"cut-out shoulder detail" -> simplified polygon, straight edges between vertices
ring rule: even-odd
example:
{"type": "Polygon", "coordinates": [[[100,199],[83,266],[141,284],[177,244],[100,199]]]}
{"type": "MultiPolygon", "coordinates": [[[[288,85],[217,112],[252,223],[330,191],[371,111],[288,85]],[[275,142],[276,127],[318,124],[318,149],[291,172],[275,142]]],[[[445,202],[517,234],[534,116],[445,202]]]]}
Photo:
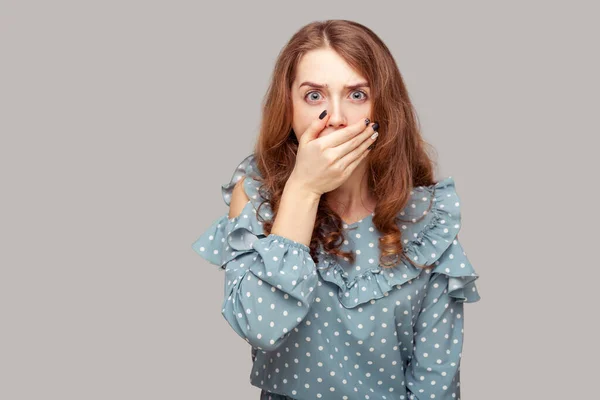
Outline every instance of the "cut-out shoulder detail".
{"type": "Polygon", "coordinates": [[[225,203],[229,206],[235,185],[244,178],[242,185],[250,201],[262,220],[272,220],[272,211],[269,202],[263,196],[260,189],[262,177],[258,169],[254,153],[250,153],[236,168],[229,182],[225,184],[221,185],[222,196],[225,203]]]}
{"type": "Polygon", "coordinates": [[[239,180],[239,181],[235,183],[234,188],[235,189],[236,187],[243,186],[244,181],[246,177],[247,176],[242,176],[239,180]]]}
{"type": "MultiPolygon", "coordinates": [[[[253,170],[251,163],[254,163],[254,155],[253,153],[243,159],[235,169],[231,177],[229,182],[221,185],[221,189],[223,200],[228,206],[230,203],[232,193],[235,186],[239,181],[248,176],[252,174],[253,170]]],[[[246,186],[248,184],[248,180],[244,180],[243,186],[246,186]]]]}
{"type": "Polygon", "coordinates": [[[243,183],[245,178],[243,176],[235,185],[233,189],[230,202],[230,206],[228,216],[229,219],[239,216],[249,200],[249,198],[244,189],[243,183]]]}

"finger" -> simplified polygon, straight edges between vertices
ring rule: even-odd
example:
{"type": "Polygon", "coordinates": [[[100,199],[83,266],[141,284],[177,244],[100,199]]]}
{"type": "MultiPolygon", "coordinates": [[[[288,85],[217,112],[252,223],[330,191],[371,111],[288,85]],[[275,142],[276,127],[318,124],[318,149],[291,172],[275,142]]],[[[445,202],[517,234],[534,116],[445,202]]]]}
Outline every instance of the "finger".
{"type": "Polygon", "coordinates": [[[301,136],[298,143],[307,143],[314,139],[318,137],[318,136],[324,128],[329,119],[330,114],[325,112],[328,110],[323,110],[326,114],[322,119],[316,118],[310,125],[307,129],[301,136]]]}
{"type": "Polygon", "coordinates": [[[340,129],[330,134],[320,138],[319,139],[326,148],[330,148],[335,147],[351,139],[362,132],[367,128],[366,117],[357,122],[342,129],[340,129]]]}
{"type": "Polygon", "coordinates": [[[376,121],[368,127],[361,133],[351,139],[332,149],[335,153],[337,159],[341,159],[343,158],[354,150],[358,148],[366,142],[372,142],[371,136],[379,129],[379,125],[376,121]]]}
{"type": "Polygon", "coordinates": [[[340,161],[345,165],[349,165],[361,157],[364,153],[368,153],[367,148],[377,139],[377,135],[375,135],[375,131],[371,133],[373,127],[370,127],[367,134],[361,135],[357,138],[362,138],[366,137],[360,144],[350,151],[345,155],[340,158],[340,161]],[[372,138],[373,135],[376,138],[372,138]],[[368,135],[369,132],[371,135],[368,135]]]}
{"type": "Polygon", "coordinates": [[[350,163],[347,168],[349,168],[349,172],[352,173],[353,170],[357,167],[360,162],[364,159],[371,153],[371,148],[370,150],[368,145],[361,155],[360,156],[350,163]]]}

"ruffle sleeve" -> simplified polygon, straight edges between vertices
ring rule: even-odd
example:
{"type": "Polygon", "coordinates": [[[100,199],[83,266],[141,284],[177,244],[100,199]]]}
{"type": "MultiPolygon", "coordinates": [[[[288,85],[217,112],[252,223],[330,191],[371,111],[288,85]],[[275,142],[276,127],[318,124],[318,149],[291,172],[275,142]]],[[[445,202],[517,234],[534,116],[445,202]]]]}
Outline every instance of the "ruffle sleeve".
{"type": "MultiPolygon", "coordinates": [[[[265,235],[262,222],[257,218],[258,208],[265,199],[259,194],[260,184],[253,155],[249,155],[237,166],[230,182],[221,186],[224,201],[229,206],[234,186],[241,178],[245,177],[243,185],[249,200],[239,215],[228,219],[228,212],[214,221],[210,226],[192,245],[193,249],[206,260],[225,271],[225,280],[222,314],[234,331],[255,348],[268,351],[278,348],[287,338],[292,330],[305,318],[315,297],[318,278],[315,265],[307,245],[276,234],[265,235]]],[[[267,201],[260,209],[264,221],[271,217],[270,205],[267,201]]]]}
{"type": "Polygon", "coordinates": [[[209,227],[192,245],[194,251],[209,262],[222,268],[235,257],[243,253],[252,251],[252,245],[254,241],[265,236],[262,220],[270,219],[271,209],[268,201],[260,207],[265,198],[259,194],[260,184],[260,175],[256,166],[254,154],[250,154],[238,164],[233,173],[229,182],[221,185],[221,192],[224,203],[229,206],[234,187],[239,180],[245,177],[243,187],[249,199],[239,216],[228,218],[228,212],[216,219],[209,227]],[[258,215],[263,219],[259,220],[258,215]]]}
{"type": "MultiPolygon", "coordinates": [[[[454,247],[451,252],[446,252],[457,239],[461,224],[460,200],[456,191],[454,179],[449,176],[432,185],[415,188],[415,199],[425,196],[433,197],[433,203],[425,224],[403,247],[406,257],[418,264],[430,265],[439,263],[433,272],[448,274],[452,281],[451,285],[453,294],[468,301],[475,301],[478,297],[474,282],[477,276],[463,252],[454,247]]],[[[348,274],[332,255],[324,252],[322,264],[318,266],[318,270],[324,280],[338,285],[338,299],[344,307],[351,308],[382,297],[395,288],[401,288],[403,284],[419,276],[424,270],[404,260],[392,268],[385,268],[380,265],[370,269],[352,279],[348,279],[348,274]]]]}
{"type": "Polygon", "coordinates": [[[448,295],[457,301],[466,303],[477,302],[480,298],[475,282],[479,278],[468,258],[457,236],[436,262],[436,267],[430,272],[447,276],[448,282],[448,295]]]}
{"type": "Polygon", "coordinates": [[[272,215],[272,210],[268,201],[268,197],[260,189],[261,182],[262,177],[257,165],[254,153],[252,153],[239,163],[235,169],[229,182],[221,186],[222,196],[225,204],[229,206],[234,187],[239,180],[245,177],[243,184],[244,189],[246,193],[258,214],[263,220],[270,219],[272,215]]]}
{"type": "Polygon", "coordinates": [[[257,219],[255,215],[256,211],[251,201],[249,201],[238,216],[230,219],[227,213],[216,220],[209,227],[192,245],[193,250],[210,263],[218,266],[224,268],[226,264],[241,254],[252,251],[252,244],[258,239],[265,236],[262,228],[262,224],[257,219]]]}

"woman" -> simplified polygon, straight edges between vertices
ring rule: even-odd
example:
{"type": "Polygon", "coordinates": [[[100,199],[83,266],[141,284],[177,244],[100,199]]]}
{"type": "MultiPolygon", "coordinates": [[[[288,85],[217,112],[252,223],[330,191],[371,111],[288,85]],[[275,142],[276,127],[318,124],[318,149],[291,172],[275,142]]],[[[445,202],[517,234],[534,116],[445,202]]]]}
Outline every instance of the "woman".
{"type": "Polygon", "coordinates": [[[452,176],[434,182],[432,160],[427,156],[412,105],[401,76],[387,47],[371,30],[355,22],[343,20],[309,23],[293,36],[279,56],[264,105],[262,126],[254,151],[237,166],[230,182],[221,186],[224,200],[230,208],[192,246],[199,255],[225,271],[225,291],[222,314],[237,334],[252,345],[251,384],[262,389],[261,399],[460,399],[460,365],[464,328],[463,303],[480,300],[474,281],[478,278],[459,242],[460,206],[452,176]]]}

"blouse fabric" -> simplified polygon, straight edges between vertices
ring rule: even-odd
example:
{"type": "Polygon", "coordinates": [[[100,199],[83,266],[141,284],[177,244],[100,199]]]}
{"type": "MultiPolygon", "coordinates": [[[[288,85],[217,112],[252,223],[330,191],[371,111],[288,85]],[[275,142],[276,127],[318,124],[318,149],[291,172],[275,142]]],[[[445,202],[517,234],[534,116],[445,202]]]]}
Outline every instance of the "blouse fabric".
{"type": "Polygon", "coordinates": [[[250,199],[239,216],[230,219],[227,212],[216,220],[191,246],[198,254],[224,272],[224,298],[221,313],[233,330],[251,345],[253,365],[250,377],[250,384],[262,389],[261,396],[273,394],[272,398],[311,399],[460,399],[460,366],[464,330],[463,304],[480,300],[475,281],[478,277],[458,239],[461,218],[460,205],[453,178],[449,176],[430,186],[413,187],[407,207],[398,214],[405,254],[417,264],[434,265],[433,270],[423,270],[404,260],[391,269],[379,266],[378,233],[372,222],[373,214],[354,223],[343,224],[345,240],[341,249],[355,252],[356,261],[352,263],[319,250],[317,263],[313,259],[307,245],[276,234],[265,235],[256,213],[269,220],[272,211],[268,202],[259,209],[263,198],[259,192],[260,178],[254,155],[250,154],[237,166],[229,183],[220,186],[224,202],[229,205],[234,185],[244,176],[243,188],[250,199]]]}

